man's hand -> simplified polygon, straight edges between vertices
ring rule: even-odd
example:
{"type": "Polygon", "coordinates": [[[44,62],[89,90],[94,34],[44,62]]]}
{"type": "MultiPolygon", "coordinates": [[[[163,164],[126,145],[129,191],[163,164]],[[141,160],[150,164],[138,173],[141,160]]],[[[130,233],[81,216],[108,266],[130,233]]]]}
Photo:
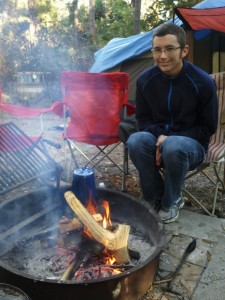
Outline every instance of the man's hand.
{"type": "Polygon", "coordinates": [[[156,145],[156,165],[159,167],[161,163],[161,150],[160,150],[162,142],[168,137],[164,135],[160,135],[158,138],[156,145]]]}

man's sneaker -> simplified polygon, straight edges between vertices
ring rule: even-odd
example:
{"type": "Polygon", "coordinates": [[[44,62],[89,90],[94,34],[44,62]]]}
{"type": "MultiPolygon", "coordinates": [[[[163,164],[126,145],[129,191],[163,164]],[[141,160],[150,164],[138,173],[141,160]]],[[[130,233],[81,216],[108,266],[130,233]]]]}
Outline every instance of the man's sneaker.
{"type": "Polygon", "coordinates": [[[164,221],[164,223],[170,223],[176,221],[179,216],[179,210],[184,207],[185,202],[184,201],[182,197],[180,197],[168,210],[160,209],[158,214],[162,221],[164,221]]]}

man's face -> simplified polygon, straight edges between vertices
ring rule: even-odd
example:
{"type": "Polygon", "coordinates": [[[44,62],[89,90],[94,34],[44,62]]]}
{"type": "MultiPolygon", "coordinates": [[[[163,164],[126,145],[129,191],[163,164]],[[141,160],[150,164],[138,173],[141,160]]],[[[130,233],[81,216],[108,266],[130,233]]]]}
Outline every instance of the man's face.
{"type": "Polygon", "coordinates": [[[174,35],[169,34],[161,37],[156,36],[153,40],[153,45],[152,50],[155,63],[161,70],[164,73],[169,76],[174,77],[178,75],[182,68],[183,64],[183,58],[187,55],[189,47],[186,45],[182,50],[179,44],[175,35],[174,35]]]}

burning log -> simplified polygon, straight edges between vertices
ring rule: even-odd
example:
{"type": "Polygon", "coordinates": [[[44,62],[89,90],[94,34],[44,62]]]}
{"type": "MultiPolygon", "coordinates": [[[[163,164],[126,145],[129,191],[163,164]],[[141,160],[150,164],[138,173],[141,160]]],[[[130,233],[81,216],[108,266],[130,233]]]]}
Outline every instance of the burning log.
{"type": "Polygon", "coordinates": [[[74,212],[80,220],[86,229],[90,232],[94,239],[103,245],[109,250],[111,251],[116,260],[117,264],[127,264],[130,260],[128,249],[128,241],[130,229],[130,226],[125,224],[119,224],[115,232],[111,232],[103,228],[93,217],[85,208],[72,192],[69,191],[64,194],[66,200],[69,205],[74,212]]]}
{"type": "Polygon", "coordinates": [[[97,255],[101,253],[103,249],[103,246],[99,244],[96,243],[96,242],[89,239],[89,240],[84,239],[81,243],[79,252],[77,254],[73,260],[71,262],[60,278],[60,281],[70,280],[74,275],[78,269],[88,261],[93,255],[93,253],[97,255]]]}
{"type": "Polygon", "coordinates": [[[83,251],[85,252],[79,252],[78,254],[73,260],[65,271],[62,275],[60,279],[60,281],[70,280],[74,275],[76,272],[80,267],[80,266],[88,261],[91,256],[92,258],[92,253],[83,251]]]}
{"type": "MultiPolygon", "coordinates": [[[[64,217],[60,220],[59,225],[59,229],[60,233],[70,232],[71,231],[80,229],[84,226],[83,225],[80,220],[76,218],[70,219],[64,217]]],[[[91,216],[93,216],[97,222],[101,222],[103,219],[101,215],[102,214],[95,214],[91,216]]]]}
{"type": "Polygon", "coordinates": [[[57,224],[53,224],[52,226],[46,229],[46,228],[34,233],[32,230],[28,235],[17,241],[16,242],[15,244],[18,246],[22,246],[29,242],[31,240],[39,239],[47,237],[49,237],[49,234],[53,234],[57,232],[58,232],[59,225],[57,224]]]}
{"type": "MultiPolygon", "coordinates": [[[[60,278],[60,281],[62,281],[68,280],[72,277],[70,276],[72,272],[74,269],[76,261],[76,258],[74,258],[70,264],[64,272],[60,278]]],[[[78,269],[80,266],[79,264],[78,269]]]]}
{"type": "MultiPolygon", "coordinates": [[[[81,222],[78,218],[69,219],[66,217],[62,217],[62,218],[59,223],[59,231],[61,234],[69,232],[74,230],[78,230],[82,228],[83,228],[83,226],[81,222]]],[[[129,257],[133,259],[138,260],[140,259],[140,253],[136,250],[135,250],[128,245],[128,249],[129,257]]],[[[91,216],[93,216],[97,222],[102,222],[103,220],[103,218],[101,214],[95,214],[91,216]]],[[[110,230],[111,232],[115,231],[117,227],[115,226],[111,226],[107,227],[107,230],[110,230]]]]}
{"type": "Polygon", "coordinates": [[[62,217],[60,221],[59,222],[59,232],[62,233],[70,232],[71,231],[81,229],[83,226],[81,222],[77,218],[69,219],[66,217],[62,217]]]}

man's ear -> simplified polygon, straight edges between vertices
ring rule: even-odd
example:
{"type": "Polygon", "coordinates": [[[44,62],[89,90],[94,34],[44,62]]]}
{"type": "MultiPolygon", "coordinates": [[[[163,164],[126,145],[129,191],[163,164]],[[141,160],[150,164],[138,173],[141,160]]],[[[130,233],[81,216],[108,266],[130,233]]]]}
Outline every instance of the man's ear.
{"type": "Polygon", "coordinates": [[[185,58],[187,55],[189,51],[189,47],[187,44],[182,50],[182,58],[185,58]]]}

